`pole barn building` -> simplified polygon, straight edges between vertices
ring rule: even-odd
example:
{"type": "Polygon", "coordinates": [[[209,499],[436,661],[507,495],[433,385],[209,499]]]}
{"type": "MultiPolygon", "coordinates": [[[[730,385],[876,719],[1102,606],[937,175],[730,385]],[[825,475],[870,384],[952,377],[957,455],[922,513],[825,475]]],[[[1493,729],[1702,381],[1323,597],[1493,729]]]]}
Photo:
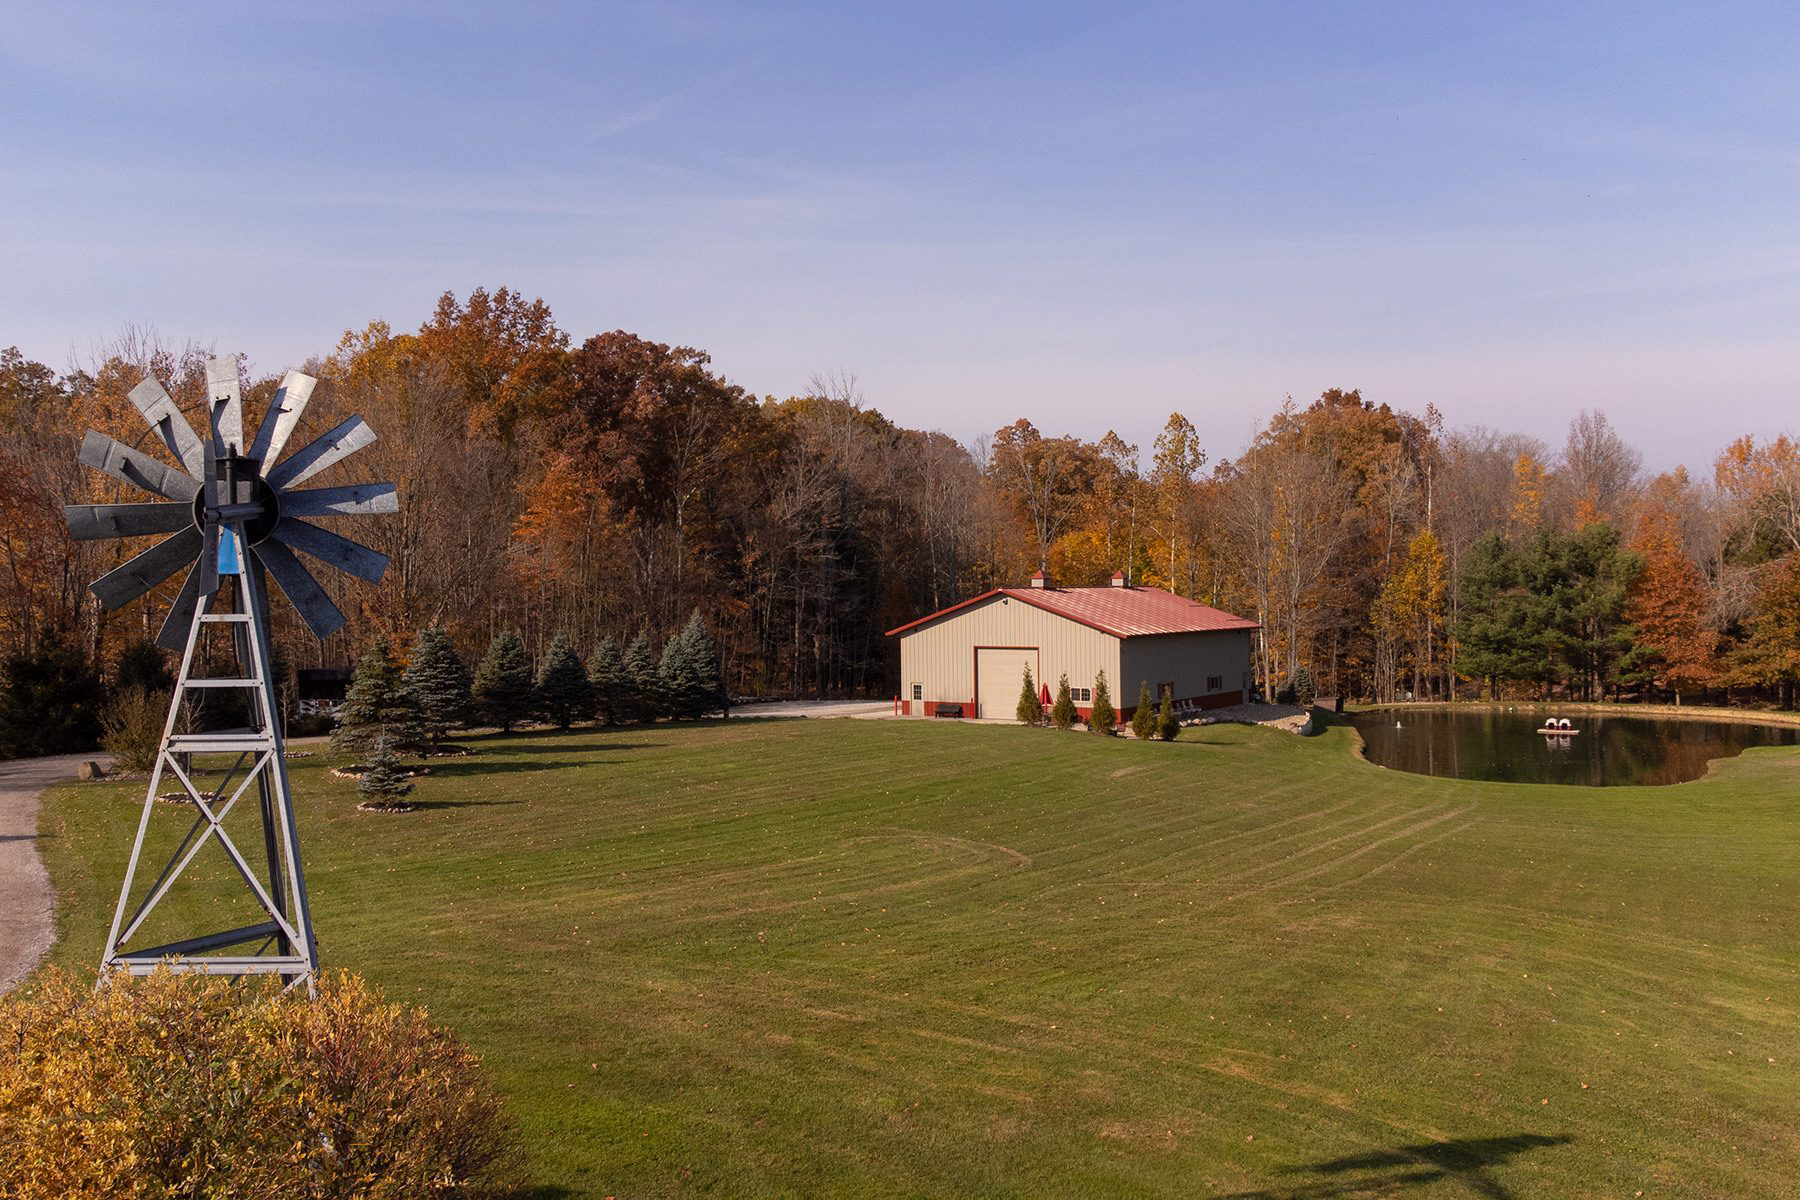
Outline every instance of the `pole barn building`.
{"type": "Polygon", "coordinates": [[[1243,702],[1249,694],[1256,623],[1162,590],[1126,586],[1121,574],[1110,587],[1056,588],[1039,571],[1028,588],[998,588],[888,632],[900,640],[902,712],[916,716],[952,715],[1012,719],[1027,666],[1042,695],[1066,673],[1081,717],[1088,717],[1095,678],[1104,670],[1116,709],[1127,719],[1135,707],[1141,681],[1157,699],[1166,685],[1181,708],[1218,708],[1243,702]]]}

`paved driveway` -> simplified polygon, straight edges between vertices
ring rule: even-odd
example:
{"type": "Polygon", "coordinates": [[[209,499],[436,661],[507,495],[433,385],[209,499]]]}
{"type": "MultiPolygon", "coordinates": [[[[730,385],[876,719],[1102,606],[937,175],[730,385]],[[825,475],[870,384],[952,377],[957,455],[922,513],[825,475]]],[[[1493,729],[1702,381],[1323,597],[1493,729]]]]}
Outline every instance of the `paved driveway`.
{"type": "Polygon", "coordinates": [[[743,717],[839,717],[872,718],[894,715],[894,703],[890,701],[787,701],[747,704],[735,706],[729,712],[733,719],[743,717]]]}
{"type": "Polygon", "coordinates": [[[40,792],[48,786],[74,778],[79,765],[95,755],[75,755],[0,762],[0,994],[10,989],[37,965],[53,941],[54,895],[37,849],[37,820],[40,792]]]}

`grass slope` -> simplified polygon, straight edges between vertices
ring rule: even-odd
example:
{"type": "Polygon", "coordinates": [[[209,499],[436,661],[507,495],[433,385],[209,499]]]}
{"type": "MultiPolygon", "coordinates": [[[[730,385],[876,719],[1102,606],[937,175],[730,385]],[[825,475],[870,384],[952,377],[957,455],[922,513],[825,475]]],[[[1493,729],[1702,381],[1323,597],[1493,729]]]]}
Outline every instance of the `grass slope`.
{"type": "MultiPolygon", "coordinates": [[[[294,770],[323,956],[428,1007],[474,1042],[511,1098],[547,1196],[743,1195],[1616,1196],[1793,1197],[1799,1176],[1800,752],[1754,750],[1693,785],[1599,790],[1464,783],[1388,772],[1355,759],[1344,727],[1310,740],[1241,727],[1209,727],[1171,746],[951,722],[749,722],[480,740],[480,756],[439,766],[418,794],[436,806],[406,817],[356,814],[354,789],[305,759],[294,770]]],[[[95,961],[137,810],[134,785],[70,785],[46,804],[44,848],[63,897],[57,959],[81,967],[95,961]]]]}

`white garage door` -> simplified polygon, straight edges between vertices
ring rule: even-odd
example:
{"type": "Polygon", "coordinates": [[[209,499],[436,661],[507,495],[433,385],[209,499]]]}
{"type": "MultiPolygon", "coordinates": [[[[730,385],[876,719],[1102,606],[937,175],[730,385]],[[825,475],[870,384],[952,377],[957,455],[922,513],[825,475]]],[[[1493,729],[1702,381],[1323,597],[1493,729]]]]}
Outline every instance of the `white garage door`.
{"type": "Polygon", "coordinates": [[[1006,719],[1014,716],[1020,695],[1024,670],[1029,667],[1033,673],[1034,686],[1038,686],[1038,650],[1028,649],[977,649],[977,700],[979,717],[1006,719]]]}

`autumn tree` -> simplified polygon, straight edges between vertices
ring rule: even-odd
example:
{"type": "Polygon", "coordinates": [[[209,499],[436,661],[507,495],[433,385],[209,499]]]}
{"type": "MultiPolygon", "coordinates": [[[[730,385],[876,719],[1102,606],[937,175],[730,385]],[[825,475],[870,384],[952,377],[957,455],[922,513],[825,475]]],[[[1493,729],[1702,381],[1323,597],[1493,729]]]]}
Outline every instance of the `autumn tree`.
{"type": "Polygon", "coordinates": [[[1624,664],[1628,676],[1672,691],[1678,706],[1684,691],[1708,684],[1717,676],[1719,635],[1705,624],[1709,604],[1705,579],[1685,549],[1681,513],[1674,503],[1687,488],[1686,470],[1680,469],[1653,481],[1638,508],[1631,548],[1643,561],[1643,570],[1632,587],[1625,616],[1635,628],[1635,643],[1624,664]]]}

